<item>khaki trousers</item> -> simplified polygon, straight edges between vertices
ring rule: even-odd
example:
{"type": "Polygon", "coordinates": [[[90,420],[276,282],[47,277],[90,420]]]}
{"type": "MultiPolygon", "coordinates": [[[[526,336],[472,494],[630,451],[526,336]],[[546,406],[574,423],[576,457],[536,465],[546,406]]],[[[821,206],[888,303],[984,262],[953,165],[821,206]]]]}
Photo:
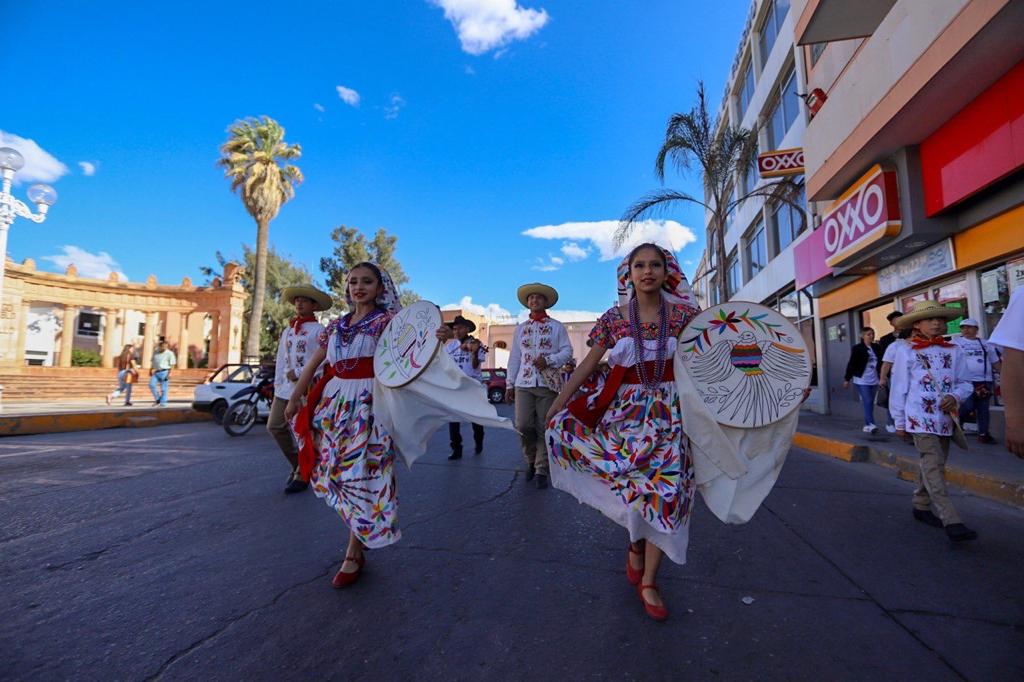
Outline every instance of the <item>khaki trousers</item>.
{"type": "Polygon", "coordinates": [[[545,418],[549,409],[557,396],[555,392],[545,387],[515,387],[515,426],[519,432],[524,458],[528,465],[533,466],[537,474],[548,475],[549,470],[545,431],[545,418]]]}
{"type": "Polygon", "coordinates": [[[298,468],[297,448],[289,425],[284,416],[287,400],[275,397],[272,403],[267,423],[267,430],[277,443],[282,452],[292,467],[293,471],[298,468]]]}
{"type": "Polygon", "coordinates": [[[944,476],[945,467],[950,445],[950,438],[931,434],[915,434],[913,436],[915,446],[920,455],[916,489],[913,496],[914,509],[927,510],[932,509],[945,525],[962,522],[949,497],[944,476]]]}

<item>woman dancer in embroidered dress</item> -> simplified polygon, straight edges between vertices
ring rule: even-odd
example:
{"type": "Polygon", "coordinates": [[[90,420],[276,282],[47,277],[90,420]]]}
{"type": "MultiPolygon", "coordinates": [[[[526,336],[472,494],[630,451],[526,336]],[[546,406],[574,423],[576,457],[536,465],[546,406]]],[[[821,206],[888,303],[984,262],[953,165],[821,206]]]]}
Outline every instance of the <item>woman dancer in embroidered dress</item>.
{"type": "Polygon", "coordinates": [[[345,560],[331,583],[340,589],[357,581],[364,563],[364,548],[380,548],[396,542],[400,537],[397,515],[396,483],[394,470],[395,450],[390,436],[373,417],[373,357],[379,336],[400,307],[396,288],[387,272],[372,263],[363,262],[349,272],[346,288],[346,299],[350,312],[342,318],[332,321],[320,335],[320,347],[307,362],[286,408],[286,418],[298,417],[295,422],[295,432],[300,445],[300,474],[311,482],[316,495],[324,499],[344,520],[350,530],[345,560]],[[322,378],[310,391],[304,408],[299,402],[324,358],[328,361],[322,378]]]}
{"type": "Polygon", "coordinates": [[[629,582],[636,586],[648,616],[663,621],[668,614],[654,580],[664,551],[676,563],[685,563],[689,519],[696,488],[672,363],[677,337],[699,310],[673,253],[653,244],[639,244],[620,265],[618,275],[620,304],[601,316],[591,333],[592,348],[563,388],[547,416],[552,484],[605,514],[629,531],[626,571],[629,582]],[[596,390],[570,401],[570,397],[594,372],[608,349],[611,372],[598,383],[596,390]],[[634,351],[642,346],[642,355],[634,351]]]}

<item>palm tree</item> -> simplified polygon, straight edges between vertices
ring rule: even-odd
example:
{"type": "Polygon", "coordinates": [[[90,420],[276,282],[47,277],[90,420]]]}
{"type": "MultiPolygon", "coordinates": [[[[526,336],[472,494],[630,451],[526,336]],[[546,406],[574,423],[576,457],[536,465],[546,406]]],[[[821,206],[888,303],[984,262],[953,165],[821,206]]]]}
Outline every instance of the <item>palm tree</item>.
{"type": "Polygon", "coordinates": [[[250,359],[259,355],[261,326],[266,288],[266,278],[269,225],[285,202],[293,198],[295,186],[304,181],[300,169],[288,162],[301,157],[301,146],[284,142],[285,130],[278,122],[268,116],[238,120],[228,128],[229,139],[220,147],[221,157],[217,163],[225,169],[225,176],[231,180],[231,190],[238,192],[247,211],[257,223],[257,233],[252,303],[245,344],[245,356],[250,359]]]}
{"type": "Polygon", "coordinates": [[[799,186],[788,178],[770,181],[746,193],[733,192],[734,185],[744,174],[756,171],[753,167],[757,154],[757,130],[749,130],[728,124],[719,125],[708,113],[703,82],[698,82],[697,103],[688,113],[677,113],[671,116],[666,128],[665,139],[656,157],[655,170],[658,178],[663,184],[666,163],[671,162],[680,173],[690,170],[695,162],[702,173],[705,195],[704,201],[683,192],[670,189],[655,190],[631,205],[622,218],[615,239],[621,246],[639,220],[664,212],[677,203],[692,203],[700,206],[710,213],[707,243],[714,253],[709,253],[708,262],[712,265],[707,274],[718,272],[717,283],[720,302],[729,299],[726,277],[721,274],[725,263],[724,234],[730,214],[745,202],[755,197],[797,206],[804,221],[804,208],[791,200],[799,186]]]}

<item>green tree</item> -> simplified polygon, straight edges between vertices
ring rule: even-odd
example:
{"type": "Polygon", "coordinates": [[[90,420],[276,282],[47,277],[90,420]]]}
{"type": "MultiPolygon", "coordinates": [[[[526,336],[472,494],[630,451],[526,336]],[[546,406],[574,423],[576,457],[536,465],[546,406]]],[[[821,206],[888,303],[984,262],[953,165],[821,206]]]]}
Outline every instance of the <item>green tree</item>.
{"type": "MultiPolygon", "coordinates": [[[[261,358],[268,359],[275,357],[281,333],[294,313],[294,306],[281,300],[281,292],[287,287],[312,282],[312,275],[305,266],[294,262],[276,252],[271,246],[266,253],[266,266],[264,311],[260,328],[259,349],[258,354],[261,358]]],[[[248,295],[246,299],[244,315],[250,315],[252,306],[255,280],[250,274],[255,266],[256,253],[250,246],[243,245],[244,272],[241,281],[248,295]]],[[[219,250],[215,255],[218,267],[202,266],[198,269],[207,279],[208,284],[214,276],[219,276],[228,261],[219,250]]],[[[248,329],[242,339],[247,342],[248,329]]]]}
{"type": "Polygon", "coordinates": [[[403,306],[419,300],[419,296],[404,286],[409,280],[395,254],[398,237],[388,234],[384,228],[379,228],[370,241],[356,228],[350,228],[343,225],[332,230],[331,239],[335,244],[331,256],[320,258],[320,270],[324,273],[327,284],[335,297],[337,305],[344,309],[346,278],[350,269],[359,262],[370,261],[382,267],[388,272],[399,291],[401,302],[403,306]]]}
{"type": "Polygon", "coordinates": [[[246,210],[257,223],[255,262],[251,271],[254,280],[244,354],[251,358],[259,353],[262,335],[254,331],[261,328],[266,288],[269,224],[278,214],[281,207],[294,196],[295,186],[304,181],[300,169],[289,162],[301,157],[301,146],[285,142],[285,129],[271,117],[264,116],[237,121],[228,128],[229,137],[220,149],[221,157],[218,162],[225,170],[225,176],[231,180],[231,191],[239,193],[246,210]]]}
{"type": "Polygon", "coordinates": [[[746,173],[756,172],[757,129],[750,130],[728,124],[720,125],[708,112],[703,82],[698,82],[697,103],[689,112],[672,114],[667,125],[664,141],[655,160],[655,171],[660,181],[664,184],[666,163],[670,163],[681,173],[691,170],[695,162],[702,174],[705,196],[703,201],[684,192],[669,189],[655,190],[629,207],[622,218],[616,236],[617,244],[622,244],[640,220],[662,213],[678,203],[691,203],[702,207],[710,213],[707,237],[710,267],[707,274],[715,273],[720,302],[728,301],[728,284],[723,272],[726,261],[724,238],[729,216],[743,203],[755,197],[796,206],[805,221],[805,208],[792,200],[799,186],[787,178],[767,182],[746,193],[735,190],[746,173]]]}

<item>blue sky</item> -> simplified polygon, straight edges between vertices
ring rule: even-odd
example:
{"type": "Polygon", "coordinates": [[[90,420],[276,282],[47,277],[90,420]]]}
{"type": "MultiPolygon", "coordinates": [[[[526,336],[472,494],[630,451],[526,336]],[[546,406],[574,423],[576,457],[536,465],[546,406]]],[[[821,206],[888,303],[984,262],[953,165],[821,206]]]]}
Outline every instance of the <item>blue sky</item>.
{"type": "MultiPolygon", "coordinates": [[[[6,42],[0,75],[11,88],[0,115],[0,131],[38,144],[34,165],[53,158],[68,169],[54,184],[61,197],[43,226],[17,220],[9,235],[8,253],[15,260],[34,257],[41,268],[62,270],[68,252],[79,268],[112,268],[139,282],[153,272],[162,284],[199,279],[198,266],[212,262],[215,250],[238,256],[241,242],[253,243],[256,228],[214,163],[227,126],[239,117],[269,114],[285,126],[288,140],[302,144],[305,181],[271,226],[271,244],[311,269],[331,249],[330,230],[341,223],[371,233],[381,226],[399,237],[398,255],[417,293],[443,306],[464,298],[518,312],[514,289],[522,282],[541,280],[561,290],[560,309],[602,311],[613,302],[615,259],[608,259],[607,230],[631,202],[657,185],[651,168],[670,113],[691,107],[698,78],[717,107],[748,8],[747,0],[646,0],[642,2],[541,0],[383,0],[377,2],[263,3],[66,3],[56,12],[51,4],[20,2],[5,8],[6,42]]],[[[701,213],[689,208],[665,217],[678,222],[652,228],[685,243],[687,225],[698,239],[679,250],[680,260],[696,262],[703,246],[701,213]]],[[[699,193],[699,179],[670,177],[668,184],[699,193]]]]}

